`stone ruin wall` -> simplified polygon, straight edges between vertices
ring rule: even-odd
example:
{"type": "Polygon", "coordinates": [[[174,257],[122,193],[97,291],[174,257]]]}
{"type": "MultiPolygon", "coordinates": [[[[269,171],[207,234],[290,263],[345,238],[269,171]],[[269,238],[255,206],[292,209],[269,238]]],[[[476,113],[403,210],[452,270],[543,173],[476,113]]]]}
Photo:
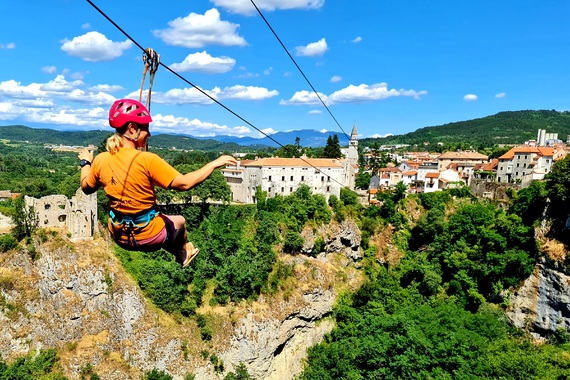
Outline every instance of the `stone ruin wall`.
{"type": "Polygon", "coordinates": [[[520,190],[521,186],[517,184],[505,183],[499,183],[483,179],[472,179],[469,186],[474,195],[481,197],[490,199],[496,201],[500,207],[504,207],[509,202],[509,198],[506,193],[507,188],[512,188],[517,191],[520,190]]]}
{"type": "Polygon", "coordinates": [[[94,233],[99,232],[97,220],[97,197],[96,193],[87,195],[79,188],[76,193],[70,200],[64,195],[52,195],[43,197],[39,199],[25,196],[25,201],[26,207],[33,207],[36,212],[38,220],[38,228],[67,228],[71,236],[72,241],[89,239],[93,239],[94,233]]]}

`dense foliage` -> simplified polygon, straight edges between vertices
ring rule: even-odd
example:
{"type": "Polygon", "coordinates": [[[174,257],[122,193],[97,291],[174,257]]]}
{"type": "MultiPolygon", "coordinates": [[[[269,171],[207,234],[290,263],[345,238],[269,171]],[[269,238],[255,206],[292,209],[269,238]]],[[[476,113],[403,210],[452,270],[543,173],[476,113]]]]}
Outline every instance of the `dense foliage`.
{"type": "Polygon", "coordinates": [[[40,145],[30,144],[8,144],[0,143],[0,190],[10,190],[14,193],[21,193],[38,198],[52,194],[63,194],[69,197],[73,196],[78,188],[79,175],[77,153],[65,152],[56,152],[40,145]]]}
{"type": "Polygon", "coordinates": [[[562,339],[552,339],[551,344],[536,345],[526,333],[510,326],[499,307],[508,305],[508,294],[504,290],[524,280],[533,269],[536,253],[532,231],[516,213],[507,213],[492,205],[465,198],[454,201],[446,191],[420,195],[418,200],[427,211],[412,229],[401,223],[399,234],[404,238],[401,244],[407,253],[396,267],[368,264],[369,279],[355,294],[343,296],[333,311],[337,326],[324,342],[310,349],[308,364],[300,379],[432,379],[557,379],[570,377],[568,334],[562,339]]]}
{"type": "Polygon", "coordinates": [[[0,359],[0,380],[64,380],[68,379],[61,374],[61,368],[58,367],[58,359],[56,351],[52,349],[40,351],[37,355],[33,353],[19,359],[8,365],[0,359]]]}
{"type": "Polygon", "coordinates": [[[538,129],[543,129],[550,133],[557,133],[560,139],[565,140],[570,133],[570,111],[559,112],[554,110],[525,110],[517,111],[501,112],[497,114],[477,119],[450,123],[443,125],[425,127],[403,135],[388,136],[383,138],[367,138],[359,141],[359,146],[370,146],[375,143],[380,145],[391,144],[403,144],[416,145],[422,149],[436,150],[439,143],[458,146],[463,149],[487,147],[491,147],[501,144],[521,144],[528,140],[536,139],[538,129]]]}

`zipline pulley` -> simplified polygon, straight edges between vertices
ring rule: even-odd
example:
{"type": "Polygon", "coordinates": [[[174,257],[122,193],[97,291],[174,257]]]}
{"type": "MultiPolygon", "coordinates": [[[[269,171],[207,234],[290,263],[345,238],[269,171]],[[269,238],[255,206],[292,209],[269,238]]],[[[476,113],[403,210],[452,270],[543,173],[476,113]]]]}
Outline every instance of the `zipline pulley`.
{"type": "Polygon", "coordinates": [[[150,110],[151,96],[152,92],[152,88],[155,74],[159,66],[160,62],[160,54],[159,54],[151,48],[147,48],[143,53],[142,58],[144,65],[143,73],[140,91],[139,96],[139,102],[143,103],[142,102],[142,94],[144,86],[146,75],[148,71],[150,73],[149,78],[150,80],[148,94],[146,101],[146,106],[148,110],[150,110]]]}

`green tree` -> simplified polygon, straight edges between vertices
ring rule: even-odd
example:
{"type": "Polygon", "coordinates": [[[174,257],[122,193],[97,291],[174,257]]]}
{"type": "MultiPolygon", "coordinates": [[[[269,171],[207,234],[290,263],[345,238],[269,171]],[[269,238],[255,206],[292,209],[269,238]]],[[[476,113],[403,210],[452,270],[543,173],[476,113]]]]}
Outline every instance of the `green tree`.
{"type": "Polygon", "coordinates": [[[370,170],[373,175],[377,175],[380,169],[386,167],[390,160],[387,153],[380,149],[379,143],[372,143],[370,153],[368,164],[370,170]]]}
{"type": "Polygon", "coordinates": [[[554,221],[554,230],[562,240],[568,243],[569,239],[562,233],[565,227],[566,220],[569,216],[570,204],[570,193],[568,190],[570,187],[570,155],[568,155],[563,159],[555,162],[552,168],[552,171],[545,176],[546,184],[546,189],[550,202],[549,213],[554,221]]]}
{"type": "Polygon", "coordinates": [[[519,190],[511,201],[509,208],[509,212],[514,213],[520,216],[525,224],[525,225],[530,226],[537,220],[541,218],[547,205],[547,201],[548,193],[546,187],[546,183],[543,181],[532,181],[529,187],[519,190]]]}
{"type": "Polygon", "coordinates": [[[235,372],[231,372],[227,374],[224,378],[224,380],[253,380],[253,378],[248,372],[246,367],[244,363],[241,363],[236,367],[235,372]]]}
{"type": "Polygon", "coordinates": [[[38,228],[39,221],[35,209],[31,206],[27,207],[25,203],[24,196],[20,195],[14,202],[14,212],[11,217],[14,225],[12,233],[17,240],[21,240],[25,237],[31,237],[32,233],[38,228]]]}
{"type": "Polygon", "coordinates": [[[286,144],[288,145],[283,146],[280,148],[275,152],[275,156],[286,158],[300,157],[302,153],[300,149],[295,145],[291,144],[286,144]]]}
{"type": "Polygon", "coordinates": [[[143,375],[142,380],[172,380],[172,376],[165,372],[161,370],[157,370],[156,368],[152,370],[147,372],[143,375]]]}
{"type": "Polygon", "coordinates": [[[338,135],[334,134],[336,135],[330,136],[327,138],[327,142],[323,152],[323,157],[325,158],[329,158],[333,159],[335,158],[339,158],[342,156],[338,135]]]}
{"type": "Polygon", "coordinates": [[[359,171],[359,172],[356,177],[355,183],[355,187],[359,189],[366,190],[368,189],[370,184],[371,174],[368,172],[363,171],[359,171]]]}
{"type": "Polygon", "coordinates": [[[356,205],[358,204],[358,194],[355,192],[346,187],[342,187],[340,191],[340,199],[345,206],[356,205]]]}

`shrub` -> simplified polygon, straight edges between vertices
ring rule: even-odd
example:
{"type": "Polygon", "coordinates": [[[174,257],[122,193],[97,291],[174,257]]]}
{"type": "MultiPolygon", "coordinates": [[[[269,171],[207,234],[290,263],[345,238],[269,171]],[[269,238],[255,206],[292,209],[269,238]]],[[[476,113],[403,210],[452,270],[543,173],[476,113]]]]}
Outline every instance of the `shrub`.
{"type": "Polygon", "coordinates": [[[10,250],[14,249],[18,246],[18,242],[15,238],[14,236],[7,234],[5,235],[0,235],[0,252],[6,252],[10,250]]]}

